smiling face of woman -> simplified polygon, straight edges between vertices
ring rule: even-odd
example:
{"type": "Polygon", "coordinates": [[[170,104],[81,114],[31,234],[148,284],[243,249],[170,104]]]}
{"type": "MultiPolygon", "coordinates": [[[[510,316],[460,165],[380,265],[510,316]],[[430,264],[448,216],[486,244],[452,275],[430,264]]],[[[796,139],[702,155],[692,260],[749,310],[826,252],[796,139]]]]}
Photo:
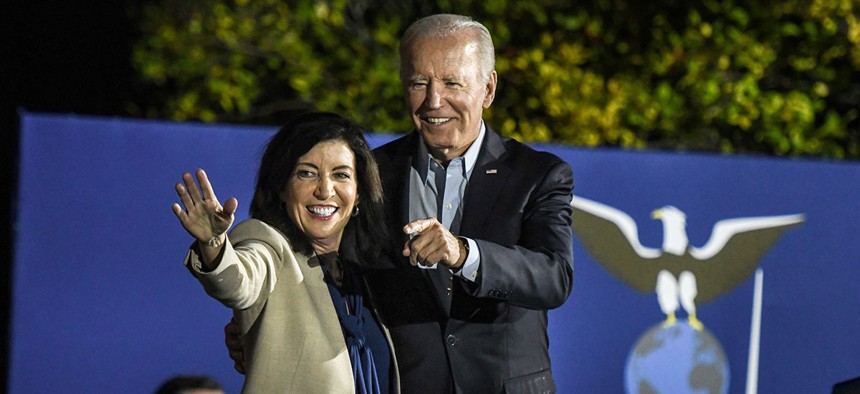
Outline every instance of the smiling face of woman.
{"type": "Polygon", "coordinates": [[[294,171],[280,197],[285,204],[288,215],[295,225],[307,236],[316,252],[320,254],[337,251],[346,225],[349,220],[358,198],[358,190],[355,155],[344,141],[327,141],[316,144],[309,152],[299,158],[294,171]]]}

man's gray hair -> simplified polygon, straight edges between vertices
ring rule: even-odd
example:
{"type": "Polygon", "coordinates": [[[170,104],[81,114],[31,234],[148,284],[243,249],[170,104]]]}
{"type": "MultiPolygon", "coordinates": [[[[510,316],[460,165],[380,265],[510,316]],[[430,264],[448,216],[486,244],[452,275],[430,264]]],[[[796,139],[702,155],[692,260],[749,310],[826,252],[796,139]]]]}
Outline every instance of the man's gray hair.
{"type": "Polygon", "coordinates": [[[402,57],[406,48],[415,40],[419,38],[439,38],[452,36],[462,30],[467,29],[473,31],[472,38],[478,46],[478,63],[480,74],[484,82],[488,80],[491,72],[495,69],[495,51],[491,36],[487,28],[482,24],[467,16],[451,14],[436,14],[419,19],[411,24],[404,33],[400,42],[400,53],[402,57]]]}

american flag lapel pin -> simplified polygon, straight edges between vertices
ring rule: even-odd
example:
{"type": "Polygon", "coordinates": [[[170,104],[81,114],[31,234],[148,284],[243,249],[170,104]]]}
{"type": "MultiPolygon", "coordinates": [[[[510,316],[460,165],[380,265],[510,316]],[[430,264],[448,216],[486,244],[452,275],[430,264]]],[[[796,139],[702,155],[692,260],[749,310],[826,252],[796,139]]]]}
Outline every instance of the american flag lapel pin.
{"type": "Polygon", "coordinates": [[[497,174],[497,169],[487,169],[485,173],[488,174],[497,174]]]}

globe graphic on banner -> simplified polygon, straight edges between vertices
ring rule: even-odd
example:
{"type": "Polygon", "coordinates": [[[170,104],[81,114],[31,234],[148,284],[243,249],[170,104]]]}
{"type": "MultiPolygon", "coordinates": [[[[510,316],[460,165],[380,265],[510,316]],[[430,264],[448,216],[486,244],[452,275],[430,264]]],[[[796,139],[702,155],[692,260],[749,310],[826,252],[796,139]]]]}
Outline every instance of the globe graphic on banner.
{"type": "Polygon", "coordinates": [[[664,328],[662,322],[650,329],[639,339],[628,358],[625,373],[625,384],[626,392],[631,394],[648,393],[699,393],[720,394],[727,393],[729,385],[729,372],[727,360],[720,344],[705,328],[698,332],[685,322],[680,322],[664,328]]]}

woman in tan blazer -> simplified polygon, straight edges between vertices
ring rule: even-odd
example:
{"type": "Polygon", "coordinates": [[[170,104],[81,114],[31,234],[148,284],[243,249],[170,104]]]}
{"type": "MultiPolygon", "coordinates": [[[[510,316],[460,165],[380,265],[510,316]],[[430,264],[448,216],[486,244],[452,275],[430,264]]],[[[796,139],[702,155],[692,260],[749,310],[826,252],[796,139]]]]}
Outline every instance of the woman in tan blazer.
{"type": "Polygon", "coordinates": [[[220,204],[203,169],[196,171],[197,184],[191,174],[185,172],[176,187],[182,205],[175,203],[172,208],[182,225],[195,240],[184,262],[210,295],[234,310],[234,317],[241,329],[246,372],[243,392],[258,393],[292,392],[299,393],[399,393],[397,366],[387,329],[381,325],[363,279],[362,270],[376,263],[386,235],[383,217],[381,184],[373,156],[358,127],[335,114],[314,113],[299,116],[279,130],[269,143],[262,158],[249,219],[240,223],[228,234],[238,203],[233,197],[220,204]]]}

